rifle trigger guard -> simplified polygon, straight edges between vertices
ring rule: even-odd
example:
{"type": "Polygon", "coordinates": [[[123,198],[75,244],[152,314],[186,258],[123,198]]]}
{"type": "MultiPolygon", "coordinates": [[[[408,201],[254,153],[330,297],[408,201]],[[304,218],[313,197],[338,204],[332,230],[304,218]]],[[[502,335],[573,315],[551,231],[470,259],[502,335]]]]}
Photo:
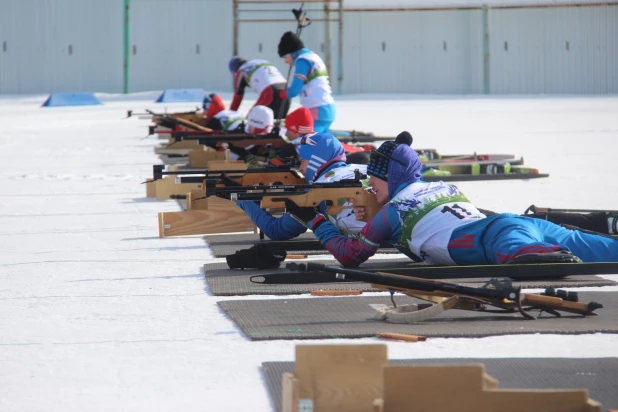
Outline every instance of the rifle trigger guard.
{"type": "Polygon", "coordinates": [[[517,304],[517,308],[524,318],[532,320],[536,320],[537,318],[529,313],[522,307],[521,302],[521,288],[517,288],[517,294],[516,298],[517,304]]]}

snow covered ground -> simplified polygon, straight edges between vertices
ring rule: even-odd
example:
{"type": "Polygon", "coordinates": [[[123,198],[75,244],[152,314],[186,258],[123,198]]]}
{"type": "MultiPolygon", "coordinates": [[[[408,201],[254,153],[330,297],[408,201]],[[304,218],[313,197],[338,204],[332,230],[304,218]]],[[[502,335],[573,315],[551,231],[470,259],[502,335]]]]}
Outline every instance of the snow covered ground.
{"type": "MultiPolygon", "coordinates": [[[[268,411],[273,409],[259,365],[265,361],[291,361],[297,343],[376,343],[377,339],[250,342],[215,304],[223,299],[266,299],[270,296],[221,298],[211,296],[203,276],[202,264],[216,261],[200,236],[158,239],[157,212],[179,210],[176,202],[147,200],[141,182],[151,174],[151,165],[160,162],[153,152],[155,139],[143,139],[148,121],[125,117],[127,109],[169,111],[192,109],[194,104],[152,104],[158,93],[128,95],[102,95],[103,107],[39,108],[46,96],[0,97],[0,381],[0,411],[268,411]]],[[[413,134],[415,147],[436,148],[440,153],[509,153],[525,157],[525,163],[552,175],[547,180],[459,183],[466,195],[481,208],[522,213],[528,205],[618,210],[618,97],[432,97],[381,95],[338,97],[336,128],[370,131],[378,135],[395,135],[406,128],[413,134]]],[[[494,337],[479,339],[432,339],[418,344],[387,342],[390,358],[467,357],[618,357],[618,335],[597,334],[576,336],[540,335],[494,337]]]]}

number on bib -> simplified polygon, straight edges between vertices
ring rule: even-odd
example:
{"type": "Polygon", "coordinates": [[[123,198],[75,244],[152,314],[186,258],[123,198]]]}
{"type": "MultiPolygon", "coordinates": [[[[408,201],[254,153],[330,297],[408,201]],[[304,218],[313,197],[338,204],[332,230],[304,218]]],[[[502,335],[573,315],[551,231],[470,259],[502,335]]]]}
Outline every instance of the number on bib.
{"type": "Polygon", "coordinates": [[[443,213],[450,213],[459,219],[463,219],[468,216],[472,216],[472,213],[469,212],[464,208],[456,204],[455,203],[452,207],[450,206],[444,206],[442,210],[440,211],[443,213]]]}

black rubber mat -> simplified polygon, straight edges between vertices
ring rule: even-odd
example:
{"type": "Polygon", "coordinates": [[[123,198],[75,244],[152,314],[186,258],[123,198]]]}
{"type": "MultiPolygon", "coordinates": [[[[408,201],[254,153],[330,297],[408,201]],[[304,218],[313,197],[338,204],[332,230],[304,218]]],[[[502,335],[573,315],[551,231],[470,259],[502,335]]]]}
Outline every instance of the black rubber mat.
{"type": "MultiPolygon", "coordinates": [[[[389,364],[396,365],[423,364],[454,364],[483,363],[487,373],[499,381],[499,388],[507,389],[589,389],[589,398],[601,403],[604,410],[618,408],[618,358],[465,358],[439,359],[417,359],[391,360],[389,364]]],[[[263,362],[262,369],[266,378],[274,410],[278,412],[281,410],[282,389],[281,390],[282,376],[284,372],[294,373],[294,362],[263,362]]]]}
{"type": "MultiPolygon", "coordinates": [[[[379,290],[371,288],[371,284],[360,282],[349,282],[318,284],[263,285],[254,283],[250,281],[250,277],[261,274],[266,274],[279,272],[289,272],[285,269],[247,269],[243,270],[237,269],[229,269],[227,263],[204,264],[205,276],[211,291],[216,296],[257,295],[284,295],[309,293],[314,290],[321,290],[325,289],[334,290],[357,290],[365,292],[379,290]]],[[[384,264],[384,260],[376,260],[376,261],[364,263],[360,268],[370,268],[373,266],[384,264]]],[[[337,261],[334,258],[314,261],[320,263],[338,265],[337,261]]],[[[402,262],[409,263],[409,259],[396,259],[388,262],[402,262]]]]}
{"type": "MultiPolygon", "coordinates": [[[[258,270],[259,269],[231,270],[226,263],[213,263],[204,265],[205,276],[211,291],[216,296],[263,295],[278,295],[305,294],[315,290],[356,290],[364,292],[375,291],[368,283],[360,282],[325,283],[303,284],[257,284],[250,281],[251,276],[281,272],[289,273],[285,268],[258,270]]],[[[514,282],[514,284],[526,289],[551,287],[556,288],[594,286],[607,286],[616,285],[616,282],[596,276],[570,276],[565,278],[545,280],[530,280],[514,282]]],[[[411,264],[409,259],[394,259],[392,260],[370,260],[361,265],[360,269],[384,268],[390,266],[401,267],[401,262],[411,264]]],[[[489,279],[483,279],[453,279],[444,281],[482,287],[489,279]]],[[[334,259],[311,261],[332,265],[339,265],[334,259]]]]}
{"type": "MultiPolygon", "coordinates": [[[[369,304],[379,304],[392,305],[388,296],[365,296],[262,300],[238,300],[217,302],[251,340],[352,338],[371,337],[380,332],[405,333],[430,337],[481,337],[499,335],[544,333],[559,334],[618,333],[618,292],[580,292],[580,301],[586,302],[595,301],[601,303],[604,307],[597,310],[598,316],[584,316],[564,313],[560,319],[544,313],[542,318],[535,320],[527,320],[518,313],[499,314],[456,310],[449,310],[434,318],[415,324],[393,324],[373,319],[375,311],[369,304]]],[[[420,303],[420,301],[398,294],[395,299],[398,304],[420,303]]]]}
{"type": "MultiPolygon", "coordinates": [[[[249,248],[255,244],[261,242],[266,242],[274,249],[285,250],[290,253],[308,255],[331,255],[316,238],[312,233],[305,233],[292,240],[286,241],[272,241],[267,238],[260,240],[259,234],[245,234],[227,235],[205,236],[205,240],[211,249],[215,257],[223,257],[235,253],[237,250],[249,248]]],[[[390,247],[381,247],[377,252],[392,254],[401,252],[394,248],[390,247]]]]}

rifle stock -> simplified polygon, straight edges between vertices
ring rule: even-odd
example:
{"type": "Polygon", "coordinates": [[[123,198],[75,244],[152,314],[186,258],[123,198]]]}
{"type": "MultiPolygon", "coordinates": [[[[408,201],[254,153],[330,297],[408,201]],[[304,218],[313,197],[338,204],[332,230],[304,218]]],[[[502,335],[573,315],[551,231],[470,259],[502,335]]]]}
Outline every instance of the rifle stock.
{"type": "Polygon", "coordinates": [[[212,145],[220,143],[227,143],[242,148],[246,148],[250,146],[261,146],[270,145],[274,148],[279,149],[284,147],[288,144],[285,140],[278,136],[268,135],[251,135],[243,133],[198,134],[192,133],[186,133],[182,131],[172,131],[170,134],[170,138],[174,141],[197,140],[199,144],[206,145],[212,145]]]}
{"type": "MultiPolygon", "coordinates": [[[[228,185],[207,186],[206,195],[224,197],[236,201],[248,200],[261,201],[261,208],[281,208],[285,199],[290,199],[302,207],[317,207],[321,202],[326,201],[328,207],[326,211],[330,214],[339,214],[342,210],[361,206],[365,208],[365,220],[372,218],[376,215],[380,208],[374,194],[367,191],[363,186],[362,180],[364,176],[356,169],[354,179],[343,179],[336,182],[323,182],[310,184],[304,183],[294,183],[286,178],[281,184],[232,186],[228,185]]],[[[260,177],[251,179],[263,182],[264,178],[260,177]]],[[[269,177],[272,183],[274,178],[269,177]]],[[[227,176],[233,178],[236,176],[227,176]]]]}
{"type": "Polygon", "coordinates": [[[271,138],[265,138],[246,138],[242,140],[235,140],[231,141],[221,140],[223,142],[227,142],[232,145],[237,147],[246,148],[249,146],[263,146],[270,145],[276,149],[281,149],[287,145],[286,141],[279,137],[271,138]]]}
{"type": "Polygon", "coordinates": [[[224,175],[238,184],[244,186],[273,185],[293,185],[306,184],[305,179],[290,172],[253,173],[248,173],[241,175],[237,175],[234,170],[222,172],[218,175],[214,173],[205,174],[206,177],[201,176],[177,177],[177,183],[200,183],[205,180],[207,187],[226,187],[225,183],[220,180],[224,175]]]}
{"type": "Polygon", "coordinates": [[[153,116],[153,122],[164,127],[172,128],[172,129],[179,125],[190,129],[203,131],[204,132],[213,132],[213,130],[188,120],[176,116],[165,114],[159,114],[149,110],[145,110],[153,116]]]}
{"type": "Polygon", "coordinates": [[[326,212],[330,214],[338,214],[344,209],[350,209],[356,207],[365,207],[365,218],[362,220],[366,221],[374,217],[380,209],[375,195],[360,187],[352,187],[350,188],[314,188],[305,193],[297,194],[285,194],[279,195],[276,193],[263,197],[261,204],[261,208],[281,208],[285,199],[291,199],[297,204],[302,207],[316,207],[323,201],[327,201],[330,205],[326,212]],[[343,206],[347,203],[351,205],[343,206]]]}
{"type": "Polygon", "coordinates": [[[279,181],[270,177],[275,174],[286,181],[291,177],[297,178],[296,184],[306,184],[306,181],[296,173],[295,169],[289,166],[281,166],[261,168],[254,168],[242,170],[221,170],[199,169],[178,170],[172,171],[165,171],[165,165],[153,165],[153,180],[161,179],[165,175],[196,175],[219,178],[224,174],[235,179],[243,175],[259,175],[264,177],[256,178],[258,182],[268,181],[272,182],[279,181]]]}
{"type": "Polygon", "coordinates": [[[595,309],[596,309],[600,306],[594,302],[587,303],[565,300],[561,298],[537,294],[526,293],[521,295],[521,299],[520,301],[522,306],[529,306],[540,309],[547,310],[561,311],[585,315],[592,315],[595,309]]]}
{"type": "Polygon", "coordinates": [[[441,297],[448,298],[453,296],[457,296],[459,301],[455,308],[467,309],[473,306],[478,310],[483,303],[511,311],[518,310],[519,306],[542,310],[552,313],[559,311],[583,315],[595,315],[594,311],[600,306],[594,302],[588,303],[568,301],[558,297],[547,296],[541,294],[521,293],[518,300],[501,299],[491,298],[477,298],[463,294],[452,293],[438,290],[432,291],[419,290],[404,288],[394,287],[382,284],[372,284],[372,288],[388,291],[398,291],[406,295],[411,297],[429,301],[434,301],[428,297],[441,297]]]}
{"type": "Polygon", "coordinates": [[[286,172],[255,173],[247,173],[241,176],[229,176],[231,179],[244,186],[260,185],[279,184],[295,185],[300,184],[306,184],[306,180],[290,171],[286,172]]]}

